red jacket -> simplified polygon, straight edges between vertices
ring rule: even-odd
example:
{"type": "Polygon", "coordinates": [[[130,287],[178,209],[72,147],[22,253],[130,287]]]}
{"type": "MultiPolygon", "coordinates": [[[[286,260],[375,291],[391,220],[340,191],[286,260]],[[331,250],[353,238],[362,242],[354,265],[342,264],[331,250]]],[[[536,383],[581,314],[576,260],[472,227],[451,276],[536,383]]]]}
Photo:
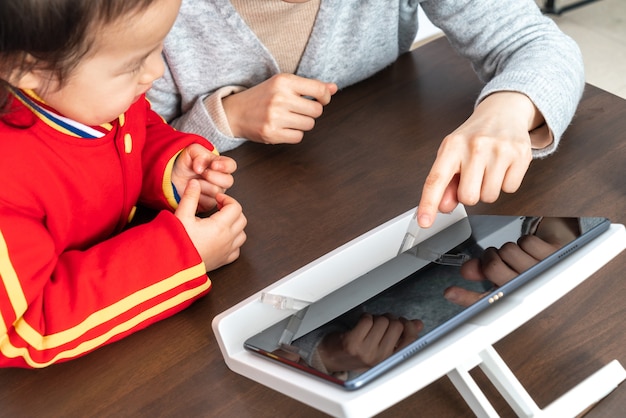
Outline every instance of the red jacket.
{"type": "Polygon", "coordinates": [[[182,309],[210,290],[211,284],[201,259],[181,224],[171,211],[175,203],[170,179],[171,165],[179,151],[193,142],[213,148],[204,138],[174,131],[151,108],[143,97],[114,123],[111,131],[99,139],[77,138],[62,132],[46,123],[18,100],[14,100],[11,113],[0,119],[0,244],[0,366],[39,367],[75,358],[145,327],[182,309]],[[138,202],[161,210],[153,221],[126,229],[138,202]]]}

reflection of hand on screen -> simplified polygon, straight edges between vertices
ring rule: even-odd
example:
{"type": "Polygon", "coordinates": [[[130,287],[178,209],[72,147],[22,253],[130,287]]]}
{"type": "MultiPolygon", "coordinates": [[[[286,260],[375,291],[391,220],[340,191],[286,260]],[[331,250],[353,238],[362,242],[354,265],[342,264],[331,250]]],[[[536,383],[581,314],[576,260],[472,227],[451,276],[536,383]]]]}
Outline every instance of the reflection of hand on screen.
{"type": "Polygon", "coordinates": [[[423,326],[421,320],[410,320],[403,318],[398,318],[388,315],[372,315],[367,313],[362,315],[354,328],[345,332],[336,332],[326,335],[318,346],[318,353],[328,372],[351,371],[359,371],[375,365],[416,339],[423,326]]]}
{"type": "MultiPolygon", "coordinates": [[[[498,249],[493,247],[487,248],[480,257],[467,261],[461,268],[461,273],[464,278],[471,281],[479,281],[488,280],[496,286],[501,286],[547,257],[568,242],[577,236],[579,232],[575,219],[569,218],[542,218],[531,234],[521,236],[516,243],[508,242],[498,249]]],[[[468,306],[475,302],[486,294],[470,291],[457,286],[453,286],[445,290],[444,297],[448,300],[461,306],[468,306]]]]}
{"type": "MultiPolygon", "coordinates": [[[[480,258],[475,258],[468,261],[461,267],[461,275],[466,279],[472,281],[481,281],[488,280],[496,286],[500,286],[511,280],[519,274],[536,264],[554,251],[554,247],[534,236],[524,236],[516,243],[506,243],[499,249],[492,247],[486,249],[480,258]]],[[[475,302],[486,294],[472,291],[456,286],[451,286],[443,292],[446,299],[461,306],[468,306],[475,302]]]]}

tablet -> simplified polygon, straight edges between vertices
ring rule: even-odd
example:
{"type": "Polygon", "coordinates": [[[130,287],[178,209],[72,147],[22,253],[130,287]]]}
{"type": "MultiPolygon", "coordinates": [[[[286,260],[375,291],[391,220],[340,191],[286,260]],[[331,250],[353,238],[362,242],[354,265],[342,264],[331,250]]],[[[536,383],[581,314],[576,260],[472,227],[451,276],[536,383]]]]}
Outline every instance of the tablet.
{"type": "Polygon", "coordinates": [[[349,390],[358,389],[410,358],[417,355],[432,343],[461,325],[477,314],[497,304],[523,285],[608,229],[611,221],[598,217],[546,217],[524,216],[469,215],[414,246],[407,248],[401,242],[397,256],[353,281],[246,340],[243,347],[265,358],[349,390]]]}

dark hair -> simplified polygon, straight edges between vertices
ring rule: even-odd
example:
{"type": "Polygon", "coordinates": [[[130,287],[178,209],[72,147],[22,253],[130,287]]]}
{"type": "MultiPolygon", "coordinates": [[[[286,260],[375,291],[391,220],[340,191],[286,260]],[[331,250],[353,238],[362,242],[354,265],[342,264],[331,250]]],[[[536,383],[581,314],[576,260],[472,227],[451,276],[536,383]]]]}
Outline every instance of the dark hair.
{"type": "Polygon", "coordinates": [[[51,77],[55,77],[61,85],[85,54],[89,51],[95,38],[89,34],[91,29],[114,21],[125,15],[143,10],[157,0],[1,0],[0,5],[0,116],[3,112],[9,100],[9,78],[11,74],[19,76],[35,68],[50,72],[51,77]]]}

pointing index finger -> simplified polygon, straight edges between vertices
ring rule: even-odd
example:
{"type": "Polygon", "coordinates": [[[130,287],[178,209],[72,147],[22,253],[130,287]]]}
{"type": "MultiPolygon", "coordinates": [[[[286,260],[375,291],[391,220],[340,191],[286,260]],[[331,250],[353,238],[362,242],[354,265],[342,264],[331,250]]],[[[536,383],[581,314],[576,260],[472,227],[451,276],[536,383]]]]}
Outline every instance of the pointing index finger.
{"type": "Polygon", "coordinates": [[[453,177],[452,170],[448,170],[448,174],[444,171],[440,171],[436,161],[426,179],[423,189],[417,213],[417,220],[420,227],[426,228],[430,227],[433,223],[447,186],[453,177]]]}

